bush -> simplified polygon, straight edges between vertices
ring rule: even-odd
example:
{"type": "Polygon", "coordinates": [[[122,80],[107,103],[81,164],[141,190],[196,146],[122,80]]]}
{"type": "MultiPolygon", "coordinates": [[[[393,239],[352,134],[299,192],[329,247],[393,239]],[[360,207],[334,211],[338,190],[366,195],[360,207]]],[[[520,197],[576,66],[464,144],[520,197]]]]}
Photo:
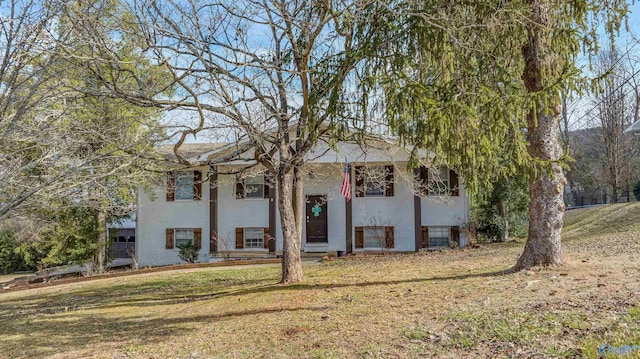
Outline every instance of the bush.
{"type": "Polygon", "coordinates": [[[0,274],[9,274],[18,271],[28,269],[21,255],[16,252],[18,245],[13,231],[3,227],[0,231],[0,274]]]}
{"type": "Polygon", "coordinates": [[[38,218],[7,221],[2,222],[0,228],[0,272],[7,273],[22,270],[36,270],[53,266],[74,263],[81,263],[90,260],[97,247],[96,241],[97,231],[97,220],[91,209],[73,208],[61,209],[42,209],[38,214],[38,218]]]}
{"type": "Polygon", "coordinates": [[[633,189],[634,196],[636,200],[640,201],[640,180],[634,184],[633,189]]]}
{"type": "Polygon", "coordinates": [[[472,219],[477,225],[478,240],[490,242],[502,240],[505,229],[505,218],[509,222],[509,237],[514,237],[523,238],[527,236],[528,226],[528,205],[529,201],[527,181],[526,177],[522,176],[516,176],[511,178],[499,178],[493,181],[492,186],[482,185],[478,192],[475,196],[471,212],[472,219]],[[506,213],[506,218],[502,216],[506,213]]]}
{"type": "Polygon", "coordinates": [[[179,247],[179,257],[183,260],[188,263],[194,263],[197,261],[199,254],[199,250],[194,243],[186,243],[186,244],[182,244],[177,246],[178,249],[179,247]]]}

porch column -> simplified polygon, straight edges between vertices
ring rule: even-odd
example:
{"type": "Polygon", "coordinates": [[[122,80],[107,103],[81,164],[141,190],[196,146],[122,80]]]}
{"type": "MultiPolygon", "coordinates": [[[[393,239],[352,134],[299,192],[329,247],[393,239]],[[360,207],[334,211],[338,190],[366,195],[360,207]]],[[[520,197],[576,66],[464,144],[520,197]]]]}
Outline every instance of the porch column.
{"type": "Polygon", "coordinates": [[[218,210],[217,206],[218,200],[218,179],[217,166],[210,166],[209,179],[210,194],[209,209],[209,233],[210,249],[210,253],[216,253],[218,250],[217,242],[214,240],[217,236],[218,228],[218,210]]]}
{"type": "MultiPolygon", "coordinates": [[[[416,192],[414,195],[414,225],[415,247],[415,251],[417,252],[421,249],[422,245],[422,234],[421,211],[421,197],[416,192]]],[[[414,171],[414,178],[419,178],[420,174],[420,168],[415,168],[414,171]]]]}
{"type": "MultiPolygon", "coordinates": [[[[345,225],[346,229],[345,236],[346,240],[345,241],[345,253],[349,254],[353,252],[352,245],[353,234],[352,213],[352,202],[354,197],[353,194],[354,192],[352,190],[352,196],[351,200],[347,200],[345,196],[345,207],[346,211],[345,220],[345,225]]],[[[350,177],[349,175],[350,185],[353,190],[353,177],[351,171],[352,166],[349,164],[349,171],[350,177]]]]}

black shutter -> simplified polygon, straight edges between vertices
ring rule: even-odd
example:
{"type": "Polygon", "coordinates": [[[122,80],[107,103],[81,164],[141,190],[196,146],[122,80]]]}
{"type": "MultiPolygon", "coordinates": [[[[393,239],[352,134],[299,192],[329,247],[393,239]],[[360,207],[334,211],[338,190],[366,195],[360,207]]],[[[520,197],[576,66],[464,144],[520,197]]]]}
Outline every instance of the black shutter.
{"type": "Polygon", "coordinates": [[[202,172],[197,170],[195,171],[194,172],[194,200],[201,200],[202,198],[202,172]]]}
{"type": "Polygon", "coordinates": [[[394,196],[394,167],[393,165],[392,165],[385,166],[386,177],[385,180],[386,185],[385,190],[385,196],[394,196]]]}
{"type": "Polygon", "coordinates": [[[429,169],[426,167],[422,166],[421,168],[420,166],[420,185],[421,192],[422,190],[421,196],[424,197],[428,196],[429,192],[429,169]]]}
{"type": "Polygon", "coordinates": [[[200,228],[193,228],[194,238],[194,245],[199,249],[201,249],[202,245],[202,229],[200,228]]]}
{"type": "Polygon", "coordinates": [[[355,166],[355,175],[356,193],[356,197],[364,197],[365,191],[364,184],[364,180],[365,170],[364,166],[355,166]]]}
{"type": "Polygon", "coordinates": [[[363,227],[355,227],[355,248],[364,248],[364,234],[363,227]]]}
{"type": "Polygon", "coordinates": [[[240,176],[236,176],[235,191],[236,200],[237,199],[241,199],[245,198],[245,186],[244,179],[240,178],[240,176]]]}
{"type": "Polygon", "coordinates": [[[450,195],[453,196],[459,196],[459,181],[457,173],[452,169],[448,172],[450,173],[449,177],[449,185],[450,195]]]}
{"type": "Polygon", "coordinates": [[[392,226],[388,226],[386,227],[385,228],[385,244],[386,248],[394,248],[394,227],[392,226]]]}
{"type": "Polygon", "coordinates": [[[165,248],[168,249],[173,249],[174,247],[174,229],[172,228],[167,228],[166,231],[166,239],[165,248]]]}
{"type": "Polygon", "coordinates": [[[451,238],[452,242],[454,243],[456,247],[460,247],[460,227],[456,226],[454,226],[450,228],[451,238]]]}
{"type": "Polygon", "coordinates": [[[174,201],[175,199],[176,179],[176,175],[174,171],[169,171],[171,172],[167,172],[167,177],[166,196],[166,200],[169,201],[174,201]]]}
{"type": "Polygon", "coordinates": [[[429,235],[428,226],[422,226],[422,248],[429,248],[429,235]]]}
{"type": "Polygon", "coordinates": [[[236,249],[243,249],[244,245],[244,239],[243,232],[244,232],[243,228],[236,228],[236,249]]]}

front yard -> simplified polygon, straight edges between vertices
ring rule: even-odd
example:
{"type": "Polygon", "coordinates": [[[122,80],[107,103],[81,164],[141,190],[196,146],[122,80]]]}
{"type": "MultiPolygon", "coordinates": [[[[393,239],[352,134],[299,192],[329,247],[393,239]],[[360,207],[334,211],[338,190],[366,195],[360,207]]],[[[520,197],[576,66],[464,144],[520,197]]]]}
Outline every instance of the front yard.
{"type": "MultiPolygon", "coordinates": [[[[514,263],[522,248],[522,243],[486,245],[479,249],[397,256],[351,258],[306,267],[306,282],[300,285],[280,286],[278,264],[239,269],[207,268],[145,274],[0,294],[0,358],[71,358],[86,357],[109,358],[274,358],[297,357],[322,358],[597,357],[600,346],[640,345],[640,205],[633,204],[567,212],[564,245],[566,263],[565,267],[504,275],[500,272],[514,263]],[[620,226],[621,218],[631,218],[627,226],[620,226]]],[[[640,350],[632,350],[625,358],[640,357],[640,350]]]]}

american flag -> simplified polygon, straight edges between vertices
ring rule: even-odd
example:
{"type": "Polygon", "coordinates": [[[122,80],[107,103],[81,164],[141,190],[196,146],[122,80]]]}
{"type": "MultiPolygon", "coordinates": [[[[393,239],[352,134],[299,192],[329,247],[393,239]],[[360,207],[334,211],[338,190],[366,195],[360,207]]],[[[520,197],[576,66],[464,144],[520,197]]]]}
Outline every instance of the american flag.
{"type": "Polygon", "coordinates": [[[348,202],[351,198],[351,185],[350,180],[349,165],[347,161],[345,160],[344,170],[344,174],[341,188],[340,192],[346,199],[348,202]]]}

